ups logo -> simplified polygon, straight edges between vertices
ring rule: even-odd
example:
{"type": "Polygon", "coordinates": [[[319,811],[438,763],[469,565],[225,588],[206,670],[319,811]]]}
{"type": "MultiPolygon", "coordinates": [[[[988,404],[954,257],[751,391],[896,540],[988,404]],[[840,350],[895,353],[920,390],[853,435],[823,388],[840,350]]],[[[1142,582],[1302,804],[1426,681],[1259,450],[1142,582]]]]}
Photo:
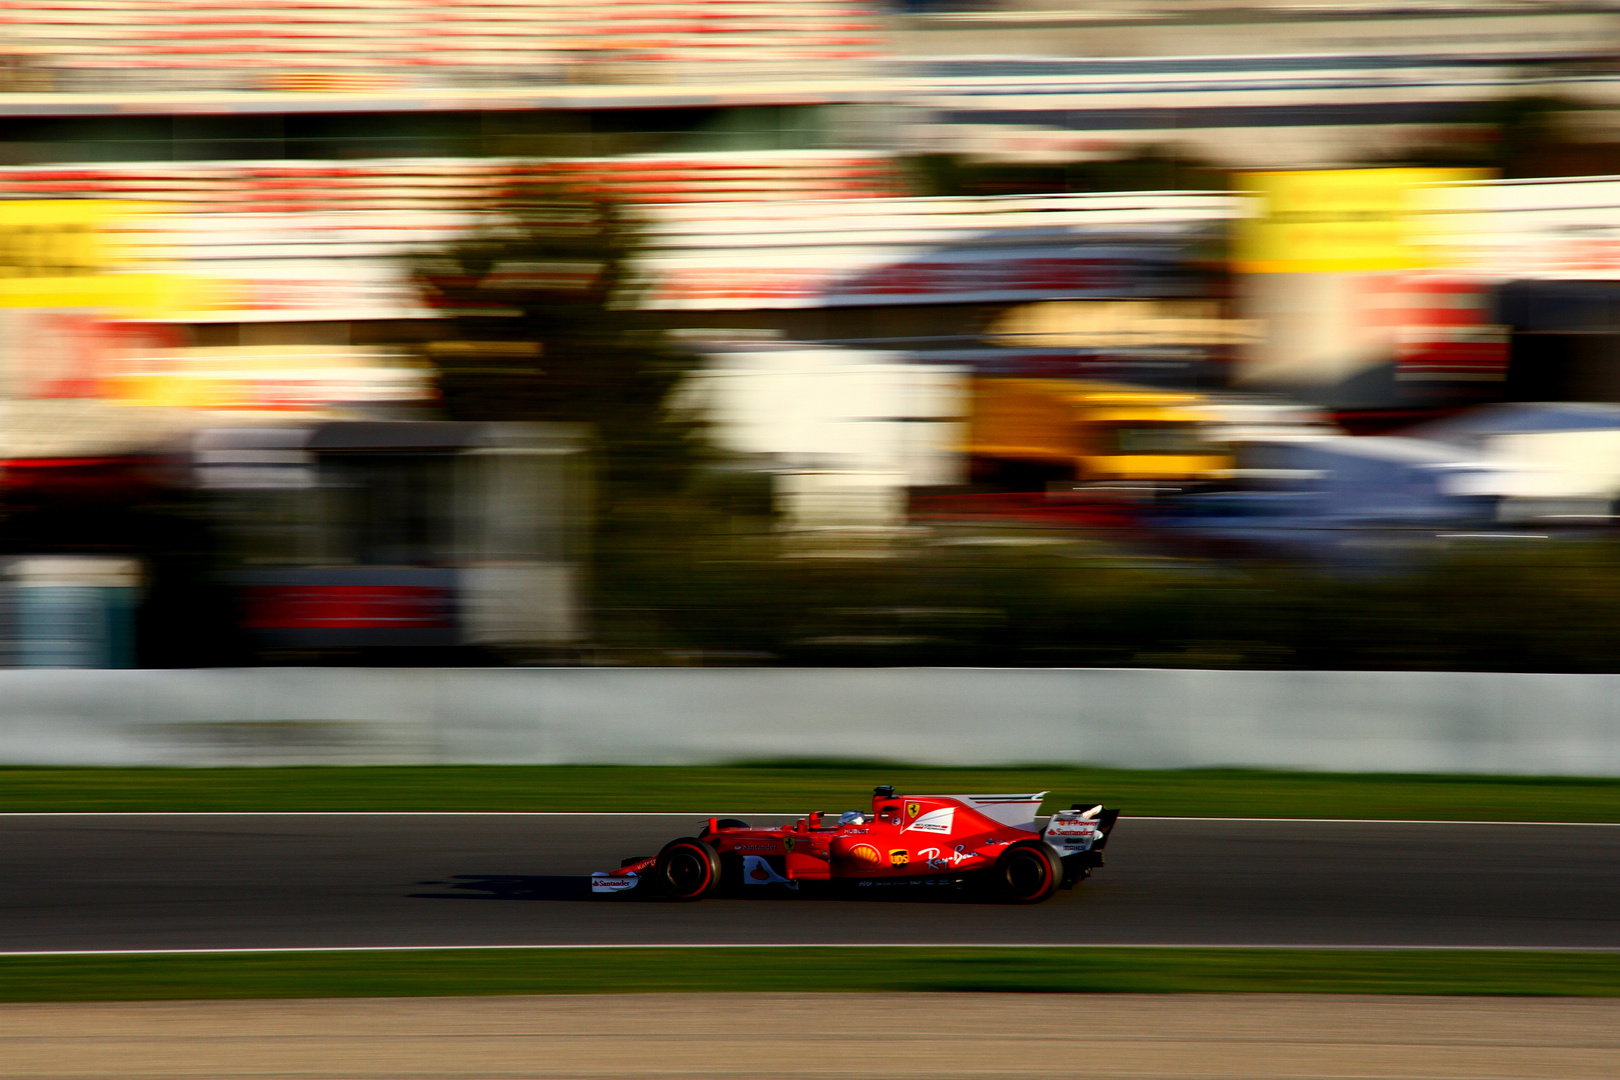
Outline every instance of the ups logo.
{"type": "Polygon", "coordinates": [[[891,865],[896,867],[906,865],[910,862],[908,849],[894,849],[889,851],[889,858],[891,865]]]}

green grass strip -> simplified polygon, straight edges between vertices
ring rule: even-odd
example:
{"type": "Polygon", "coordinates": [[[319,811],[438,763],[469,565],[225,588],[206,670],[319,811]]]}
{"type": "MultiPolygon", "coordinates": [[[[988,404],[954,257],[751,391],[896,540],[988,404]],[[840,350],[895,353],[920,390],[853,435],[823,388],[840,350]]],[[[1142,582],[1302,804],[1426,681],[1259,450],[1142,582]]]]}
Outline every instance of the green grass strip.
{"type": "Polygon", "coordinates": [[[728,991],[1248,992],[1491,995],[1620,996],[1620,954],[1489,951],[1382,951],[1021,947],[1013,948],[778,948],[674,949],[650,947],[621,949],[477,950],[0,957],[0,1001],[47,1001],[728,991]]]}
{"type": "Polygon", "coordinates": [[[164,768],[0,768],[0,811],[673,811],[699,814],[839,810],[867,805],[873,785],[889,783],[908,793],[938,793],[1051,790],[1048,807],[1101,799],[1134,815],[1620,822],[1620,779],[1599,779],[1388,774],[1342,774],[1215,770],[1164,771],[1081,768],[923,768],[899,765],[803,762],[724,766],[345,766],[194,769],[164,768]]]}

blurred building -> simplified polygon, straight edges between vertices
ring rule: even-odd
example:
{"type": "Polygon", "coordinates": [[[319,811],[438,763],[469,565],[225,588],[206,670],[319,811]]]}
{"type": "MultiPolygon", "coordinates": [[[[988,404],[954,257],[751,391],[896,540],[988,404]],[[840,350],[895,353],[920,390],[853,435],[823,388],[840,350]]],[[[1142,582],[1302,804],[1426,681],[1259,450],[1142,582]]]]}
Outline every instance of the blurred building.
{"type": "Polygon", "coordinates": [[[7,44],[50,89],[60,93],[191,92],[347,92],[529,87],[571,84],[778,81],[784,72],[816,68],[830,75],[859,74],[880,51],[871,13],[857,0],[805,0],[787,7],[767,0],[660,2],[653,0],[615,0],[585,8],[546,0],[483,0],[448,4],[438,0],[331,0],[318,4],[265,0],[243,3],[184,0],[11,0],[3,10],[7,44]]]}
{"type": "Polygon", "coordinates": [[[220,281],[194,272],[156,237],[172,235],[176,214],[154,214],[147,205],[97,199],[0,200],[7,273],[0,280],[0,450],[7,528],[1,541],[0,632],[6,661],[27,666],[129,666],[137,661],[194,664],[203,656],[240,660],[292,648],[305,661],[378,649],[527,657],[573,644],[579,636],[580,539],[587,513],[582,435],[574,432],[412,421],[435,396],[431,368],[398,348],[348,345],[195,345],[195,312],[217,313],[220,281]]]}
{"type": "Polygon", "coordinates": [[[1577,106],[1613,107],[1617,100],[1613,58],[1620,47],[1620,13],[1606,3],[1502,3],[1489,0],[1439,5],[1384,2],[1191,4],[1165,0],[1112,3],[1100,8],[1050,0],[1004,0],[992,3],[916,3],[898,20],[893,38],[907,84],[906,148],[984,160],[1050,162],[1113,159],[1149,148],[1181,153],[1232,168],[1323,168],[1365,163],[1406,145],[1485,138],[1486,106],[1506,98],[1533,95],[1562,98],[1577,106]]]}
{"type": "Polygon", "coordinates": [[[388,422],[330,422],[262,427],[219,427],[198,434],[189,456],[193,482],[203,493],[225,542],[225,560],[241,596],[242,626],[262,649],[308,658],[338,655],[374,657],[399,650],[440,657],[473,647],[523,659],[579,643],[582,635],[581,587],[588,514],[587,432],[567,425],[388,422]]]}
{"type": "Polygon", "coordinates": [[[1509,337],[1512,352],[1506,369],[1503,398],[1510,401],[1620,401],[1620,177],[1599,176],[1490,181],[1445,185],[1425,194],[1424,240],[1434,252],[1433,261],[1488,290],[1491,317],[1509,337]]]}
{"type": "Polygon", "coordinates": [[[709,362],[687,388],[685,402],[702,408],[717,444],[777,471],[841,471],[892,474],[900,488],[953,485],[964,481],[962,458],[967,387],[965,370],[956,365],[920,362],[898,353],[776,342],[738,343],[699,343],[709,362]]]}
{"type": "Polygon", "coordinates": [[[364,345],[409,340],[415,332],[396,324],[424,316],[407,287],[400,255],[443,242],[515,171],[552,175],[640,202],[866,196],[895,193],[899,179],[873,111],[883,106],[884,32],[865,0],[814,0],[789,7],[763,0],[671,4],[618,0],[587,9],[538,0],[445,4],[411,0],[305,3],[204,4],[183,0],[143,0],[48,3],[20,0],[0,8],[0,36],[12,75],[0,84],[0,199],[102,198],[158,203],[172,211],[161,238],[190,273],[210,286],[165,315],[187,344],[201,346],[364,345]]]}
{"type": "MultiPolygon", "coordinates": [[[[6,400],[6,472],[14,585],[36,599],[102,572],[72,559],[115,558],[150,596],[203,595],[217,557],[237,583],[200,624],[188,599],[166,625],[176,638],[227,638],[246,623],[252,649],[337,650],[411,644],[432,648],[558,649],[580,635],[576,542],[584,518],[579,439],[416,423],[433,399],[432,371],[414,358],[431,317],[408,284],[410,257],[456,238],[514,174],[554,177],[640,203],[845,198],[896,194],[900,178],[882,130],[884,31],[865,0],[610,2],[588,9],[541,0],[198,3],[187,0],[22,1],[0,5],[0,367],[6,400]],[[187,476],[228,543],[153,535],[147,506],[189,501],[187,476]]],[[[62,614],[84,647],[55,649],[57,661],[110,662],[86,620],[62,614]]],[[[31,663],[49,650],[11,650],[31,663]]]]}
{"type": "Polygon", "coordinates": [[[144,638],[232,636],[247,657],[554,656],[583,640],[584,434],[564,429],[432,423],[434,318],[411,284],[411,260],[466,234],[514,177],[561,180],[634,203],[646,230],[635,301],[706,357],[686,393],[725,450],[774,476],[779,519],[789,532],[887,535],[905,524],[908,495],[967,481],[973,389],[1050,379],[1056,401],[1084,382],[1199,408],[1055,422],[1066,483],[1082,476],[1234,483],[1188,511],[1207,535],[1288,534],[1593,512],[1620,493],[1612,470],[1580,464],[1615,451],[1607,414],[1510,419],[1416,442],[1326,438],[1316,406],[1372,433],[1492,400],[1620,401],[1620,178],[1498,181],[1466,170],[1367,168],[1426,146],[1475,147],[1502,101],[1532,98],[1597,129],[1620,101],[1620,10],[1606,3],[1337,4],[1120,0],[1100,9],[1057,0],[689,0],[609,0],[590,8],[544,0],[256,0],[13,0],[0,4],[0,430],[8,515],[0,625],[12,663],[133,664],[144,638]],[[1235,189],[920,198],[917,154],[982,163],[1089,163],[1152,155],[1244,171],[1235,189]],[[1229,384],[1304,400],[1220,398],[1229,384]],[[1130,458],[1139,476],[1082,458],[1130,458]]]}

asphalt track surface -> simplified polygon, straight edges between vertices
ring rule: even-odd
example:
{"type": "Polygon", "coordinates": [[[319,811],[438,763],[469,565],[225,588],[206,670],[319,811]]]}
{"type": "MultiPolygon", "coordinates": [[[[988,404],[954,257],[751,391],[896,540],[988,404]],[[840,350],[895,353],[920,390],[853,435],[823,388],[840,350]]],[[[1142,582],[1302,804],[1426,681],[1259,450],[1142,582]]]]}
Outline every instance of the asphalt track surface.
{"type": "Polygon", "coordinates": [[[587,944],[1047,944],[1446,946],[1620,949],[1620,827],[1547,825],[1122,818],[1094,878],[1040,906],[1022,907],[973,902],[920,890],[840,900],[765,887],[745,897],[686,904],[589,897],[583,874],[617,866],[619,857],[655,853],[667,839],[697,831],[693,815],[214,814],[182,815],[0,815],[0,951],[587,944]]]}

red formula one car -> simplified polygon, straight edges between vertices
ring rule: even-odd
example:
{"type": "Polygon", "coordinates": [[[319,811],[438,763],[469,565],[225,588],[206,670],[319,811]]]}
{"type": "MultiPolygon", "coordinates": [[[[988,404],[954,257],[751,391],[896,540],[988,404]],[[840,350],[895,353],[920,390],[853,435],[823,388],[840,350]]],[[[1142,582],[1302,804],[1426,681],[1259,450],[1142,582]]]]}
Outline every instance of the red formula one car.
{"type": "Polygon", "coordinates": [[[671,840],[658,855],[625,859],[619,870],[591,874],[592,893],[655,892],[674,900],[692,901],[721,890],[736,894],[756,885],[798,888],[803,882],[824,882],[865,889],[904,886],[986,887],[992,895],[1009,902],[1037,903],[1078,882],[1103,863],[1101,854],[1120,811],[1083,803],[1053,815],[1043,828],[1036,820],[1045,793],[1006,795],[897,795],[891,786],[876,787],[870,812],[851,810],[836,817],[818,812],[781,827],[755,828],[735,818],[710,818],[698,836],[671,840]]]}

